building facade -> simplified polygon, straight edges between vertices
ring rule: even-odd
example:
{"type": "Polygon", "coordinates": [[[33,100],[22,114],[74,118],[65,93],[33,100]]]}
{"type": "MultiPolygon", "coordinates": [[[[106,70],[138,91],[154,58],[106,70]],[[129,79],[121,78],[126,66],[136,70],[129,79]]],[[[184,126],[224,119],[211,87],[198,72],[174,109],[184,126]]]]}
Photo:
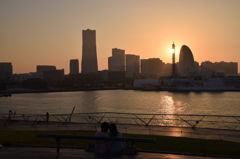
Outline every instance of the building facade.
{"type": "Polygon", "coordinates": [[[201,63],[201,72],[202,76],[209,76],[207,77],[214,76],[237,76],[238,74],[238,63],[236,62],[222,62],[224,61],[218,62],[214,62],[214,63],[209,61],[205,61],[201,63]]]}
{"type": "Polygon", "coordinates": [[[140,56],[127,54],[126,57],[126,77],[129,78],[139,78],[140,70],[140,56]]]}
{"type": "Polygon", "coordinates": [[[193,55],[189,47],[185,45],[184,44],[181,48],[179,58],[179,65],[178,72],[180,76],[194,76],[196,73],[194,59],[193,55]]]}
{"type": "Polygon", "coordinates": [[[94,30],[87,29],[82,31],[82,52],[81,73],[86,74],[97,74],[98,70],[97,56],[96,43],[96,31],[94,30]]]}
{"type": "Polygon", "coordinates": [[[56,66],[48,65],[37,65],[36,67],[37,73],[40,78],[43,78],[43,72],[48,70],[52,70],[52,71],[56,70],[56,66]]]}
{"type": "Polygon", "coordinates": [[[108,67],[109,71],[125,71],[125,50],[121,50],[121,49],[114,48],[113,50],[112,48],[112,56],[108,58],[108,67]]]}
{"type": "Polygon", "coordinates": [[[140,73],[141,71],[141,77],[143,78],[147,78],[148,72],[148,60],[146,59],[142,59],[140,60],[141,62],[141,66],[140,71],[141,69],[140,73]]]}
{"type": "Polygon", "coordinates": [[[13,73],[12,63],[8,62],[1,62],[0,65],[0,80],[10,80],[13,73]]]}
{"type": "Polygon", "coordinates": [[[70,74],[79,74],[79,60],[77,59],[74,59],[70,60],[70,74]]]}
{"type": "Polygon", "coordinates": [[[61,70],[47,70],[43,71],[43,78],[48,79],[54,81],[59,81],[64,80],[64,69],[59,69],[61,70]]]}
{"type": "Polygon", "coordinates": [[[160,76],[163,69],[164,63],[158,58],[149,58],[148,61],[148,78],[159,78],[159,76],[160,76]]]}
{"type": "MultiPolygon", "coordinates": [[[[141,59],[141,77],[145,78],[156,79],[154,78],[159,78],[159,76],[161,76],[165,74],[165,72],[164,68],[165,64],[158,58],[151,58],[147,59],[141,59]]],[[[171,74],[172,73],[168,71],[171,71],[171,68],[167,68],[170,69],[167,71],[171,74]]]]}

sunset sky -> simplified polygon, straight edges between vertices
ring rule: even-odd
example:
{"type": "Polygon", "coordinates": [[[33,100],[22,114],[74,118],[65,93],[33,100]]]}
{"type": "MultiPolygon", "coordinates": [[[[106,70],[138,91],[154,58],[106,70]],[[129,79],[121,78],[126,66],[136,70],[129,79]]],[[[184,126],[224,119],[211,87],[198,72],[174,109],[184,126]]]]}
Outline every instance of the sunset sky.
{"type": "Polygon", "coordinates": [[[139,55],[140,59],[155,58],[159,58],[166,63],[171,63],[171,55],[170,51],[173,40],[176,45],[176,62],[178,62],[179,56],[179,51],[182,45],[187,45],[191,50],[195,60],[201,64],[202,61],[221,62],[219,61],[232,62],[238,62],[240,73],[240,0],[0,0],[0,62],[11,62],[13,66],[13,73],[21,73],[36,72],[36,65],[54,65],[59,69],[65,69],[65,74],[69,74],[69,63],[70,59],[79,59],[81,71],[82,39],[82,30],[91,29],[96,31],[97,47],[98,67],[100,71],[108,68],[107,58],[112,55],[112,48],[124,49],[126,54],[132,54],[139,55]]]}

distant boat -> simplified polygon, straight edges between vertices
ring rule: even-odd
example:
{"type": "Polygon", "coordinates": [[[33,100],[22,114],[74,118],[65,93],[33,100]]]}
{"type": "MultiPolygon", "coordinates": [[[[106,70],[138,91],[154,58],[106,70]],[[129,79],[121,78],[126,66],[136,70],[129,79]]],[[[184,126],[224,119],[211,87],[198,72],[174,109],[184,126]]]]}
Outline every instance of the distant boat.
{"type": "Polygon", "coordinates": [[[159,90],[159,89],[156,85],[152,84],[142,84],[142,90],[146,90],[153,91],[159,90]]]}
{"type": "Polygon", "coordinates": [[[240,87],[234,86],[228,86],[224,85],[224,83],[222,79],[218,78],[210,78],[209,80],[204,82],[196,81],[192,81],[192,82],[187,79],[173,79],[167,84],[169,85],[161,86],[162,87],[158,90],[171,91],[240,91],[240,87]]]}
{"type": "Polygon", "coordinates": [[[135,79],[134,81],[133,88],[137,90],[152,90],[154,91],[160,89],[158,88],[159,84],[159,79],[135,79]]]}

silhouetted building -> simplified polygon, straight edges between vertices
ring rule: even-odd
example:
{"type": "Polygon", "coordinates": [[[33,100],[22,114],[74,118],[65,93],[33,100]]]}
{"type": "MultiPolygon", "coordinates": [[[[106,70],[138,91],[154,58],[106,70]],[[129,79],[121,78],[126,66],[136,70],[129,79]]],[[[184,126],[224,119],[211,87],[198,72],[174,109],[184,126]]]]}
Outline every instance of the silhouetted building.
{"type": "Polygon", "coordinates": [[[71,60],[70,61],[70,74],[78,74],[79,72],[79,63],[78,59],[73,59],[71,60]]]}
{"type": "Polygon", "coordinates": [[[21,74],[13,74],[11,79],[14,81],[19,82],[21,82],[29,78],[30,78],[30,74],[28,73],[25,73],[21,74]]]}
{"type": "Polygon", "coordinates": [[[62,70],[44,70],[43,73],[43,77],[46,79],[54,81],[59,81],[64,80],[64,69],[60,69],[62,70]]]}
{"type": "Polygon", "coordinates": [[[97,74],[98,70],[97,58],[96,41],[96,31],[94,30],[87,29],[82,31],[82,61],[81,65],[82,65],[81,69],[82,69],[81,73],[86,74],[97,74]]]}
{"type": "Polygon", "coordinates": [[[113,70],[112,66],[113,68],[112,64],[113,65],[112,63],[113,59],[112,61],[112,56],[108,57],[108,69],[109,71],[113,70]]]}
{"type": "Polygon", "coordinates": [[[125,82],[125,71],[108,71],[108,82],[111,83],[121,83],[125,82]]]}
{"type": "Polygon", "coordinates": [[[56,67],[51,65],[37,65],[36,68],[37,66],[36,70],[37,68],[37,74],[39,74],[39,77],[42,78],[43,78],[43,72],[48,70],[52,70],[52,71],[56,70],[56,67]]]}
{"type": "Polygon", "coordinates": [[[110,71],[106,70],[103,70],[98,72],[99,74],[99,78],[101,83],[107,83],[108,81],[108,72],[110,71]]]}
{"type": "Polygon", "coordinates": [[[200,66],[198,62],[194,61],[194,66],[195,74],[196,76],[200,76],[200,66]]]}
{"type": "Polygon", "coordinates": [[[141,77],[143,78],[147,78],[148,74],[148,60],[146,59],[142,59],[140,60],[141,62],[141,70],[140,68],[141,72],[141,77]]]}
{"type": "MultiPolygon", "coordinates": [[[[164,63],[162,68],[161,71],[160,76],[169,76],[173,75],[173,69],[172,71],[173,67],[172,64],[168,63],[164,63]]],[[[175,68],[174,67],[175,71],[174,74],[176,77],[177,73],[176,75],[177,70],[175,69],[177,68],[176,65],[177,66],[175,62],[175,68]]]]}
{"type": "Polygon", "coordinates": [[[129,78],[139,78],[140,70],[140,56],[127,54],[126,57],[126,77],[129,78]]]}
{"type": "Polygon", "coordinates": [[[158,58],[151,58],[147,59],[141,59],[141,77],[144,78],[155,79],[160,78],[158,77],[162,74],[163,66],[164,68],[164,63],[158,58]]]}
{"type": "Polygon", "coordinates": [[[191,51],[188,46],[184,45],[181,48],[180,52],[179,61],[179,69],[178,67],[179,75],[182,76],[195,76],[196,72],[195,67],[193,55],[191,51]]]}
{"type": "Polygon", "coordinates": [[[108,70],[111,71],[125,71],[125,50],[121,50],[121,49],[114,48],[113,50],[112,48],[112,57],[109,57],[108,60],[108,70]]]}
{"type": "Polygon", "coordinates": [[[148,61],[148,77],[152,79],[155,78],[159,78],[159,77],[161,74],[163,67],[164,63],[158,58],[149,58],[148,61]]]}
{"type": "Polygon", "coordinates": [[[141,76],[144,78],[155,79],[160,77],[158,76],[161,76],[163,72],[162,72],[164,67],[164,63],[158,58],[150,58],[148,59],[141,59],[141,76]]]}
{"type": "Polygon", "coordinates": [[[42,77],[36,72],[29,72],[29,73],[15,74],[13,74],[11,79],[14,81],[18,82],[22,82],[22,81],[32,78],[36,78],[34,79],[39,78],[43,78],[43,75],[42,77]]]}
{"type": "Polygon", "coordinates": [[[213,63],[209,61],[205,61],[201,63],[201,72],[202,76],[209,76],[207,77],[214,76],[237,76],[238,74],[238,63],[236,62],[226,62],[220,61],[222,62],[217,62],[213,63]]]}
{"type": "Polygon", "coordinates": [[[1,62],[0,65],[0,80],[10,80],[13,73],[12,64],[9,62],[1,62]]]}

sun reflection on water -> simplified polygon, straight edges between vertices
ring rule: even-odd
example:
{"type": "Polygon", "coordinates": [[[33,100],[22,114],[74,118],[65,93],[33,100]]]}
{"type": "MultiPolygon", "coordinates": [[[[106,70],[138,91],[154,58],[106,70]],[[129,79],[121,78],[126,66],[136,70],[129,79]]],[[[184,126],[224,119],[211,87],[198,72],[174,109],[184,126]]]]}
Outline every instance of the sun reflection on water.
{"type": "Polygon", "coordinates": [[[174,114],[175,112],[175,106],[174,102],[175,103],[172,97],[167,95],[163,96],[162,96],[159,101],[159,108],[160,108],[162,113],[160,114],[174,114]]]}

